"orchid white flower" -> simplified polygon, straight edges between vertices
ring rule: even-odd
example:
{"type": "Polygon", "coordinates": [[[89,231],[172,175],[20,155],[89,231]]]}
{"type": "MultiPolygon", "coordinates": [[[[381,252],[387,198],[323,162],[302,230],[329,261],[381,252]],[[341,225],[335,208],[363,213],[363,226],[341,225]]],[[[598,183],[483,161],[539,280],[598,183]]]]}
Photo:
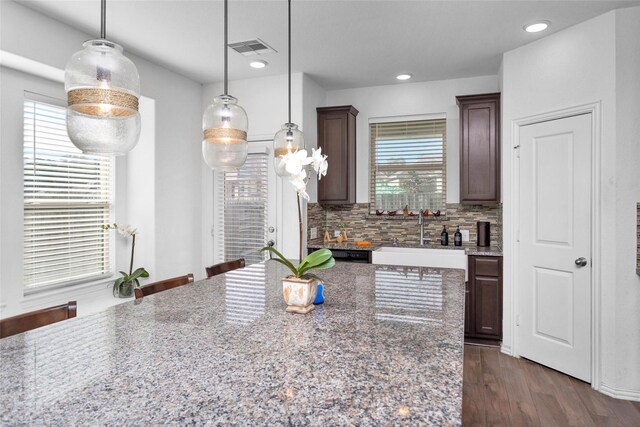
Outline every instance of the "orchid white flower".
{"type": "Polygon", "coordinates": [[[126,235],[131,237],[132,236],[136,234],[137,234],[137,229],[134,228],[130,226],[127,226],[124,231],[126,235]]]}
{"type": "Polygon", "coordinates": [[[296,190],[298,194],[308,201],[310,198],[306,190],[307,173],[305,169],[301,169],[300,173],[296,175],[290,177],[289,180],[296,190]]]}
{"type": "Polygon", "coordinates": [[[114,229],[121,235],[125,237],[132,237],[137,234],[137,229],[133,228],[130,226],[125,226],[114,223],[115,224],[107,224],[103,226],[103,229],[114,229]]]}
{"type": "Polygon", "coordinates": [[[321,151],[323,147],[320,147],[317,149],[312,148],[312,156],[311,154],[312,163],[311,163],[314,170],[317,173],[319,181],[322,176],[326,176],[327,170],[328,168],[327,155],[323,155],[321,151]]]}
{"type": "Polygon", "coordinates": [[[297,151],[293,153],[287,153],[283,158],[285,165],[285,169],[288,174],[295,177],[300,174],[304,167],[312,163],[313,159],[307,156],[307,151],[304,149],[297,151]]]}

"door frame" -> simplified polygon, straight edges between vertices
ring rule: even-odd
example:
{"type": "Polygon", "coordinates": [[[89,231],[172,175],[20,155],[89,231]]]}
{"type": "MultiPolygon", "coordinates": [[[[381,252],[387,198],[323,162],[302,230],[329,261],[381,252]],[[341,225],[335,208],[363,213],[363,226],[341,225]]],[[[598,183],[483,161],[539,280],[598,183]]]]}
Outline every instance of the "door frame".
{"type": "Polygon", "coordinates": [[[512,185],[511,190],[510,210],[513,214],[510,230],[513,237],[507,244],[511,250],[512,257],[510,268],[509,281],[511,285],[510,301],[503,301],[510,306],[510,319],[502,319],[509,322],[512,330],[510,348],[510,353],[515,357],[520,357],[518,345],[518,333],[517,318],[519,311],[518,299],[520,286],[519,282],[520,254],[518,242],[520,221],[520,198],[519,193],[520,183],[519,144],[521,127],[528,125],[585,114],[591,114],[592,120],[591,165],[591,207],[592,211],[591,220],[591,387],[597,390],[601,388],[601,269],[601,255],[600,244],[602,240],[601,229],[602,207],[600,202],[601,198],[601,102],[598,101],[525,117],[513,120],[511,124],[512,149],[511,158],[512,165],[511,178],[512,185]]]}
{"type": "MultiPolygon", "coordinates": [[[[204,272],[204,267],[212,264],[215,257],[215,243],[213,235],[215,210],[214,205],[214,190],[216,186],[215,182],[221,172],[213,171],[202,161],[202,200],[203,204],[202,209],[202,227],[203,231],[202,248],[202,266],[201,271],[204,272]]],[[[275,210],[276,240],[278,242],[282,241],[282,180],[276,176],[274,189],[275,193],[275,210]]],[[[273,142],[273,135],[249,135],[247,139],[248,143],[267,142],[273,142]]],[[[266,149],[267,154],[272,154],[272,146],[266,149]]],[[[273,162],[269,162],[269,167],[272,167],[273,162]]]]}

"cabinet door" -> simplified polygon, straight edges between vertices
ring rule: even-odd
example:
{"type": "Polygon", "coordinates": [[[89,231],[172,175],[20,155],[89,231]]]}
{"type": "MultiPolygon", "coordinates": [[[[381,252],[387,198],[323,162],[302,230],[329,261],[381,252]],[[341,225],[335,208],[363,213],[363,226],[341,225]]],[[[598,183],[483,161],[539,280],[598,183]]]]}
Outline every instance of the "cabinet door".
{"type": "Polygon", "coordinates": [[[322,152],[329,157],[327,175],[320,180],[318,187],[319,201],[342,201],[346,202],[348,197],[349,156],[347,140],[348,122],[347,114],[323,114],[318,117],[318,130],[319,134],[318,145],[322,148],[322,152]]]}
{"type": "Polygon", "coordinates": [[[495,203],[499,202],[500,176],[499,115],[499,93],[482,97],[459,97],[460,115],[461,124],[460,129],[460,199],[462,204],[472,204],[495,203]]]}
{"type": "Polygon", "coordinates": [[[323,107],[318,107],[318,146],[322,148],[323,154],[328,155],[328,168],[327,175],[320,180],[318,186],[318,202],[329,204],[356,204],[356,118],[358,111],[352,106],[323,107]]]}
{"type": "Polygon", "coordinates": [[[491,277],[478,276],[474,277],[475,321],[475,336],[501,338],[502,328],[502,310],[501,281],[499,277],[491,277]]]}

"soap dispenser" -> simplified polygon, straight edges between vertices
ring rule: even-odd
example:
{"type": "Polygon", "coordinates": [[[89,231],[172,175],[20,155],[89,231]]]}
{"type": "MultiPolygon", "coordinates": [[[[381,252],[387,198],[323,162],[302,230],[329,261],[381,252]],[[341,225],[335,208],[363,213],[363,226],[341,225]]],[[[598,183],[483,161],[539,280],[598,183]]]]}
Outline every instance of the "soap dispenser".
{"type": "Polygon", "coordinates": [[[457,225],[457,229],[454,235],[454,245],[457,246],[462,246],[462,235],[460,231],[460,227],[458,226],[457,225]]]}
{"type": "Polygon", "coordinates": [[[448,233],[446,229],[446,226],[443,226],[443,230],[441,234],[441,245],[446,246],[448,246],[448,233]]]}

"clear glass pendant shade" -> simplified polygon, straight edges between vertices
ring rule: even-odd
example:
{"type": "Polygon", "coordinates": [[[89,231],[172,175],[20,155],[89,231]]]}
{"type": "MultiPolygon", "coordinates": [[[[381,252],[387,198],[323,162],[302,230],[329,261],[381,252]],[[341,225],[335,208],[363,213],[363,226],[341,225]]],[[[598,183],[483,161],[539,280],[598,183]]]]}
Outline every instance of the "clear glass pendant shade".
{"type": "Polygon", "coordinates": [[[219,95],[203,114],[203,125],[204,137],[202,143],[202,151],[205,162],[211,169],[220,170],[232,170],[241,167],[245,162],[248,152],[247,136],[248,120],[245,110],[237,104],[237,99],[228,95],[219,95]]]}
{"type": "Polygon", "coordinates": [[[293,123],[285,123],[279,131],[274,135],[274,165],[277,176],[284,177],[290,176],[285,169],[285,165],[283,159],[286,154],[293,153],[304,148],[304,134],[299,130],[297,125],[293,123]]]}
{"type": "Polygon", "coordinates": [[[67,132],[73,144],[85,153],[119,155],[125,154],[137,144],[140,132],[140,115],[138,111],[138,100],[140,96],[140,81],[138,72],[133,62],[123,55],[122,47],[105,39],[85,41],[84,49],[75,53],[68,62],[65,71],[65,89],[68,97],[67,120],[67,132]]]}

